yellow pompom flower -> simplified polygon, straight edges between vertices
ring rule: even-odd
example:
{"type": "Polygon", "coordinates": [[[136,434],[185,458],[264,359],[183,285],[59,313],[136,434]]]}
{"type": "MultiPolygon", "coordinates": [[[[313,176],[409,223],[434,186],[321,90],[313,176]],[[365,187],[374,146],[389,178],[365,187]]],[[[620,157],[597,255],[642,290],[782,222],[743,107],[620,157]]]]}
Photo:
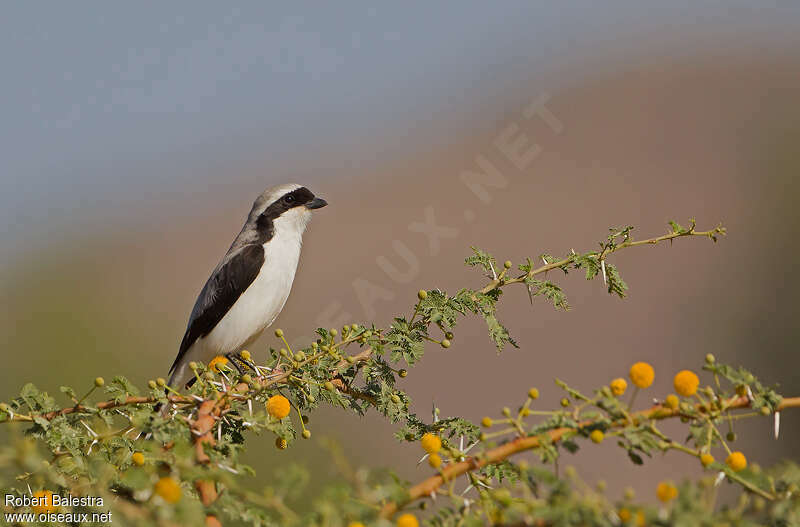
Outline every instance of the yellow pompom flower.
{"type": "Polygon", "coordinates": [[[431,454],[435,454],[440,450],[442,445],[441,440],[438,436],[430,433],[425,433],[422,437],[420,442],[422,447],[427,453],[431,454]]]}
{"type": "Polygon", "coordinates": [[[407,513],[398,517],[396,524],[396,527],[419,527],[419,522],[413,514],[407,513]]]}
{"type": "Polygon", "coordinates": [[[624,508],[619,509],[618,513],[617,513],[619,518],[622,523],[626,523],[630,520],[632,516],[630,510],[626,508],[622,507],[624,508]]]}
{"type": "Polygon", "coordinates": [[[591,432],[589,436],[591,440],[595,443],[601,443],[604,438],[604,432],[598,429],[596,429],[591,432]]]}
{"type": "Polygon", "coordinates": [[[700,461],[703,467],[706,468],[711,465],[715,461],[714,457],[710,454],[709,453],[705,453],[700,456],[700,461]]]}
{"type": "Polygon", "coordinates": [[[627,388],[627,382],[622,378],[619,378],[612,380],[609,386],[614,396],[620,396],[624,394],[627,388]]]}
{"type": "Polygon", "coordinates": [[[140,452],[135,452],[132,456],[132,461],[135,465],[140,466],[144,465],[145,460],[144,455],[140,452]]]}
{"type": "Polygon", "coordinates": [[[644,513],[642,510],[638,510],[640,511],[637,511],[636,519],[636,523],[637,527],[645,527],[646,525],[646,518],[644,513]]]}
{"type": "Polygon", "coordinates": [[[181,500],[182,492],[179,483],[170,477],[163,477],[155,483],[154,492],[168,503],[174,504],[181,500]]]}
{"type": "Polygon", "coordinates": [[[726,460],[726,464],[735,472],[739,472],[747,467],[747,460],[744,454],[739,451],[735,451],[728,456],[726,460]]]}
{"type": "Polygon", "coordinates": [[[290,412],[291,407],[288,399],[281,395],[274,395],[268,399],[266,406],[268,414],[280,420],[288,416],[290,412]]]}
{"type": "Polygon", "coordinates": [[[428,464],[433,468],[438,468],[442,465],[442,461],[441,457],[437,454],[435,453],[431,453],[428,459],[428,464]]]}
{"type": "Polygon", "coordinates": [[[656,494],[657,497],[661,502],[666,503],[672,500],[677,497],[678,491],[676,487],[670,482],[661,482],[657,485],[656,494]]]}
{"type": "Polygon", "coordinates": [[[481,425],[484,427],[488,428],[492,426],[493,425],[493,421],[489,416],[485,417],[481,420],[481,425]]]}
{"type": "Polygon", "coordinates": [[[229,361],[225,356],[216,356],[209,362],[208,367],[211,370],[218,373],[220,372],[220,367],[226,367],[229,361]]]}
{"type": "Polygon", "coordinates": [[[348,527],[365,527],[363,523],[356,521],[348,523],[348,527]]]}
{"type": "Polygon", "coordinates": [[[59,509],[53,504],[53,492],[48,490],[41,490],[34,493],[32,497],[36,499],[36,504],[31,506],[32,511],[36,514],[44,514],[53,513],[59,509]]]}
{"type": "Polygon", "coordinates": [[[689,370],[683,370],[674,376],[674,386],[677,393],[685,397],[689,397],[695,394],[699,385],[699,378],[695,373],[689,370]]]}
{"type": "Polygon", "coordinates": [[[676,410],[679,406],[680,402],[677,396],[673,394],[669,394],[666,398],[664,404],[664,406],[673,410],[676,410]]]}
{"type": "Polygon", "coordinates": [[[629,373],[630,378],[634,385],[640,388],[647,388],[654,382],[654,370],[652,366],[645,362],[637,362],[631,366],[629,373]]]}

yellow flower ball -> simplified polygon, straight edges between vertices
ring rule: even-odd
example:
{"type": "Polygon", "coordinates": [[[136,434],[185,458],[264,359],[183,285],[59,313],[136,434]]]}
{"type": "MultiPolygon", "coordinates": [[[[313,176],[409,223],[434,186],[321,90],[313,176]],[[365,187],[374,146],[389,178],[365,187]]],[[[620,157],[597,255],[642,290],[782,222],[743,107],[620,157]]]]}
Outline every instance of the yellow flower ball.
{"type": "Polygon", "coordinates": [[[700,456],[700,461],[703,467],[706,468],[711,465],[715,461],[714,457],[710,454],[709,453],[705,453],[700,456]]]}
{"type": "Polygon", "coordinates": [[[493,424],[493,420],[489,417],[484,417],[481,421],[481,425],[484,427],[488,428],[492,426],[493,424]]]}
{"type": "Polygon", "coordinates": [[[640,388],[647,388],[654,382],[654,370],[652,366],[645,362],[638,362],[631,366],[629,373],[630,378],[634,385],[640,388]]]}
{"type": "Polygon", "coordinates": [[[419,523],[416,517],[412,514],[406,513],[397,518],[396,527],[419,527],[419,523]]]}
{"type": "Polygon", "coordinates": [[[674,376],[674,386],[677,393],[685,397],[689,397],[695,394],[699,385],[699,378],[695,373],[689,370],[683,370],[674,376]]]}
{"type": "Polygon", "coordinates": [[[438,468],[442,465],[442,461],[441,457],[437,454],[435,453],[431,453],[428,459],[428,464],[433,468],[438,468]]]}
{"type": "Polygon", "coordinates": [[[350,522],[348,525],[348,527],[365,527],[363,523],[356,521],[354,522],[350,522]]]}
{"type": "Polygon", "coordinates": [[[266,406],[268,414],[280,420],[288,416],[290,412],[291,407],[288,399],[281,395],[274,395],[268,399],[266,406]]]}
{"type": "Polygon", "coordinates": [[[637,511],[636,519],[636,523],[637,527],[645,527],[646,525],[646,518],[644,513],[642,510],[638,510],[640,511],[637,511]]]}
{"type": "Polygon", "coordinates": [[[170,477],[163,477],[155,483],[154,492],[168,503],[174,504],[181,500],[182,492],[179,483],[170,477]]]}
{"type": "Polygon", "coordinates": [[[611,381],[610,386],[612,393],[616,396],[620,396],[624,394],[627,388],[627,382],[622,378],[618,378],[611,381]]]}
{"type": "Polygon", "coordinates": [[[528,397],[535,400],[539,398],[539,390],[536,388],[530,388],[528,393],[528,397]]]}
{"type": "Polygon", "coordinates": [[[216,356],[208,363],[208,368],[213,371],[219,373],[221,367],[226,367],[229,361],[226,357],[222,356],[216,356]]]}
{"type": "Polygon", "coordinates": [[[735,472],[739,472],[747,467],[747,460],[744,454],[739,451],[735,451],[728,456],[726,460],[726,464],[735,472]]]}
{"type": "Polygon", "coordinates": [[[676,410],[679,406],[680,402],[677,396],[673,394],[669,394],[666,398],[664,402],[664,406],[673,410],[676,410]]]}
{"type": "Polygon", "coordinates": [[[53,492],[48,490],[41,490],[34,493],[32,497],[36,499],[36,505],[31,506],[32,511],[36,514],[44,514],[53,513],[59,509],[53,503],[53,492]]]}
{"type": "Polygon", "coordinates": [[[145,460],[144,455],[140,452],[135,452],[132,456],[132,461],[135,465],[140,466],[144,465],[145,460]]]}
{"type": "Polygon", "coordinates": [[[604,438],[604,432],[598,429],[596,429],[591,432],[589,436],[591,440],[595,443],[601,443],[604,438]]]}
{"type": "Polygon", "coordinates": [[[670,482],[661,482],[657,485],[656,494],[657,498],[662,502],[665,503],[670,501],[677,497],[678,491],[676,487],[670,482]]]}
{"type": "Polygon", "coordinates": [[[442,445],[441,440],[438,436],[430,433],[425,433],[422,437],[420,442],[422,447],[427,453],[432,454],[436,453],[440,450],[442,445]]]}
{"type": "Polygon", "coordinates": [[[630,520],[632,516],[630,510],[626,508],[621,508],[617,513],[619,518],[622,523],[626,523],[630,520]]]}

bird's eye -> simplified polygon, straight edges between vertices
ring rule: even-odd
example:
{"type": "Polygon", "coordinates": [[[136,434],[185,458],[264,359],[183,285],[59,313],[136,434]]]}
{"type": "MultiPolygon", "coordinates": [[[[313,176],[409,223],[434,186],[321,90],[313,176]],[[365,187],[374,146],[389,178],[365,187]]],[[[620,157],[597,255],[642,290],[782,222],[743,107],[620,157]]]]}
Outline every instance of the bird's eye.
{"type": "Polygon", "coordinates": [[[295,202],[295,197],[291,195],[287,195],[284,199],[287,204],[291,204],[295,202]]]}

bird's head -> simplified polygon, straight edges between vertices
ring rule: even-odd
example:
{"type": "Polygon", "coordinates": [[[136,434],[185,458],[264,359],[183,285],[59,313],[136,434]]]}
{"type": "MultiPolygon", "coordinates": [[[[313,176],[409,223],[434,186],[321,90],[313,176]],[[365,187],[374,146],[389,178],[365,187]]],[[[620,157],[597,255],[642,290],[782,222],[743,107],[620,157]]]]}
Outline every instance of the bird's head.
{"type": "Polygon", "coordinates": [[[249,219],[260,229],[273,229],[277,232],[290,231],[302,234],[311,218],[312,211],[326,206],[327,202],[323,199],[315,196],[308,188],[298,184],[284,184],[266,190],[255,202],[251,211],[249,219]]]}

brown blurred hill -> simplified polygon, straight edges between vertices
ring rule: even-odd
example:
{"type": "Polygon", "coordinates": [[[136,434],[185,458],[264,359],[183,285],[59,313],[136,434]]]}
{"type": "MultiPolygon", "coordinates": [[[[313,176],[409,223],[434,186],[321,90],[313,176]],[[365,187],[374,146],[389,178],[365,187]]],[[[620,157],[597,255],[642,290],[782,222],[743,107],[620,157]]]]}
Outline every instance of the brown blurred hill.
{"type": "MultiPolygon", "coordinates": [[[[800,58],[758,59],[729,57],[725,59],[620,64],[616,71],[564,83],[542,77],[500,101],[491,101],[479,114],[495,116],[470,129],[459,129],[429,148],[387,150],[376,155],[361,152],[353,166],[330,166],[333,155],[315,162],[335,175],[307,183],[331,203],[312,222],[293,294],[277,323],[288,335],[305,336],[330,313],[350,315],[335,322],[368,320],[352,286],[359,278],[379,287],[394,299],[375,302],[377,324],[388,325],[391,315],[408,310],[418,288],[477,286],[483,278],[460,264],[473,244],[518,264],[527,256],[593,248],[611,226],[636,225],[635,236],[661,235],[670,219],[682,222],[693,216],[703,229],[723,221],[731,234],[715,246],[699,239],[626,251],[614,257],[631,289],[627,301],[608,297],[600,281],[585,283],[580,275],[550,276],[564,285],[573,310],[559,313],[539,299],[532,308],[523,289],[510,291],[500,311],[521,348],[497,355],[478,321],[460,325],[450,350],[431,349],[404,383],[419,414],[428,415],[434,402],[444,414],[476,419],[522,401],[529,386],[540,387],[543,406],[554,406],[560,396],[552,381],[557,376],[586,391],[624,373],[631,362],[646,359],[657,368],[653,397],[671,392],[671,376],[679,368],[699,368],[704,354],[711,351],[721,360],[745,364],[794,395],[800,392],[796,295],[800,282],[793,271],[796,255],[800,119],[800,58]],[[543,150],[526,171],[514,170],[491,145],[496,133],[515,121],[543,150]],[[474,168],[478,154],[492,160],[509,180],[506,189],[491,189],[491,204],[481,203],[458,178],[463,171],[474,168]],[[438,224],[459,230],[454,238],[442,239],[438,254],[432,255],[425,236],[409,230],[409,223],[422,220],[430,205],[438,224]],[[549,107],[565,128],[557,135],[540,121],[525,122],[520,113],[528,99],[549,92],[549,107]],[[404,284],[390,279],[375,259],[383,255],[401,271],[407,266],[392,246],[400,241],[415,254],[419,268],[404,284]]],[[[285,179],[272,175],[252,184],[214,187],[214,194],[177,197],[173,209],[158,212],[163,224],[158,229],[105,232],[101,224],[83,237],[20,259],[3,277],[5,315],[0,325],[8,360],[2,374],[2,398],[12,397],[26,379],[57,393],[59,384],[87,385],[94,376],[123,373],[138,382],[167,373],[195,295],[241,225],[253,198],[265,187],[285,179]]],[[[332,410],[312,417],[315,434],[329,433],[340,440],[355,463],[398,467],[402,476],[417,479],[427,471],[412,468],[419,451],[393,441],[393,427],[372,415],[362,420],[332,410]]],[[[676,455],[648,461],[649,471],[625,464],[624,453],[604,446],[584,449],[575,459],[585,476],[618,485],[638,477],[644,484],[699,471],[695,463],[676,455]],[[605,459],[586,451],[602,447],[605,459]]],[[[771,420],[740,431],[741,448],[763,463],[797,455],[798,417],[786,416],[781,440],[771,441],[771,420]]],[[[297,453],[310,464],[323,457],[315,444],[277,455],[266,438],[252,442],[254,464],[263,473],[297,453]]],[[[275,340],[265,336],[253,352],[258,355],[275,340]]]]}

